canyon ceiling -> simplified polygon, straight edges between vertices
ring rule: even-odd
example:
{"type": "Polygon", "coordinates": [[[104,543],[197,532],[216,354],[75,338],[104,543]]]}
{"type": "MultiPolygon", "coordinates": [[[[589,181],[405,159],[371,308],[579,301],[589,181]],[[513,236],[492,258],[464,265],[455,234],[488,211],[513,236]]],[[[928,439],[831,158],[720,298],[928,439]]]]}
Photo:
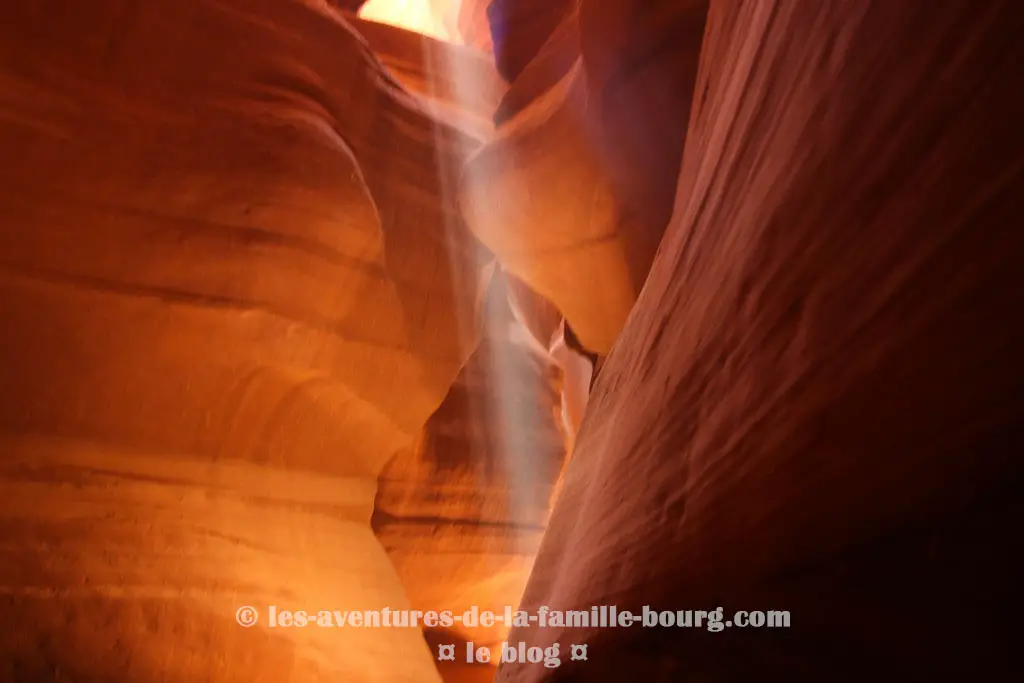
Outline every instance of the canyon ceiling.
{"type": "Polygon", "coordinates": [[[0,622],[0,683],[252,683],[666,682],[986,680],[1014,664],[1021,608],[1024,406],[1024,100],[1024,8],[1009,0],[470,0],[416,3],[330,0],[44,0],[8,3],[0,23],[0,622]],[[790,610],[790,630],[507,628],[278,629],[237,625],[238,607],[303,609],[587,609],[592,606],[790,610]],[[562,667],[436,662],[439,643],[497,645],[504,639],[564,647],[562,667]],[[588,662],[567,661],[567,643],[588,643],[588,662]]]}

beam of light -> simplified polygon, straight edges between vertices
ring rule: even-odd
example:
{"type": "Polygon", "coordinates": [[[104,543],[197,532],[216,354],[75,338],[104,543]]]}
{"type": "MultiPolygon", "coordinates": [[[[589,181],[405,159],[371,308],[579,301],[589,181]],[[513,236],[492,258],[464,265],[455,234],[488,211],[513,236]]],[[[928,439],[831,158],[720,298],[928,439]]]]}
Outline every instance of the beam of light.
{"type": "MultiPolygon", "coordinates": [[[[513,311],[511,320],[507,309],[489,302],[488,292],[484,292],[477,312],[480,320],[460,320],[463,344],[471,345],[472,328],[478,325],[482,332],[480,346],[490,363],[488,394],[482,405],[470,407],[470,419],[486,421],[490,428],[484,432],[498,435],[494,443],[485,444],[490,452],[473,454],[480,463],[481,472],[503,471],[506,475],[508,507],[507,518],[511,523],[536,524],[539,511],[545,523],[550,504],[551,464],[543,461],[549,445],[542,442],[545,434],[544,411],[535,409],[542,392],[535,378],[524,376],[520,356],[531,355],[557,363],[551,352],[551,339],[537,340],[513,311]]],[[[464,43],[458,29],[461,0],[370,0],[358,14],[361,18],[402,28],[452,43],[464,43]]],[[[441,53],[426,50],[427,96],[444,94],[459,107],[471,111],[479,108],[481,88],[493,88],[492,84],[481,82],[478,72],[464,66],[457,54],[448,59],[441,53]]],[[[464,587],[479,598],[489,594],[501,594],[519,601],[538,549],[539,538],[525,533],[515,538],[515,546],[507,549],[527,560],[524,564],[509,563],[505,569],[496,567],[490,585],[478,584],[464,587]]],[[[445,227],[450,263],[456,268],[466,228],[459,218],[445,227]]],[[[442,176],[441,182],[445,200],[455,204],[464,179],[442,176]]],[[[565,446],[570,449],[578,416],[566,414],[565,446]]],[[[489,263],[479,262],[478,267],[484,274],[481,287],[489,289],[489,263]]],[[[567,413],[582,410],[578,405],[562,406],[567,413]]]]}
{"type": "MultiPolygon", "coordinates": [[[[485,292],[478,310],[479,321],[461,321],[463,343],[469,346],[473,326],[481,328],[480,350],[489,359],[487,394],[481,405],[471,406],[471,419],[486,422],[495,442],[485,444],[486,453],[473,454],[479,461],[480,472],[504,472],[507,484],[508,520],[526,525],[546,522],[551,493],[551,462],[544,462],[551,445],[542,441],[550,431],[543,412],[536,409],[542,394],[541,380],[524,375],[522,357],[532,353],[554,363],[550,350],[551,339],[535,340],[522,323],[508,314],[509,301],[495,303],[485,292]]],[[[458,29],[463,0],[370,0],[359,12],[359,17],[413,31],[452,43],[464,43],[458,29]]],[[[443,52],[425,49],[428,96],[442,93],[465,111],[479,110],[482,89],[494,90],[495,85],[482,82],[479,72],[467,67],[459,54],[447,59],[443,52]]],[[[523,559],[494,567],[495,586],[480,584],[464,588],[478,596],[504,594],[504,600],[519,600],[538,549],[539,537],[526,532],[514,538],[514,547],[505,547],[523,559]]],[[[452,268],[460,268],[456,254],[464,248],[466,226],[459,217],[444,227],[452,268]]],[[[457,205],[463,178],[441,176],[441,185],[445,200],[457,205]]],[[[479,262],[478,267],[486,273],[488,263],[479,262]]],[[[485,274],[481,288],[491,286],[485,274]]],[[[488,122],[493,111],[482,112],[488,122]]],[[[504,289],[489,291],[504,296],[504,289]]]]}

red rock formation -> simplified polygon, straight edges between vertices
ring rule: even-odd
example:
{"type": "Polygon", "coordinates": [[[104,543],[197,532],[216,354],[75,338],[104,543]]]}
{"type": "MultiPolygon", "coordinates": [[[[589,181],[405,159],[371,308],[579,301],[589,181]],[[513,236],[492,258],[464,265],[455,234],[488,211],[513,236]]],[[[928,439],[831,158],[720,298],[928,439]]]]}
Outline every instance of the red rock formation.
{"type": "Polygon", "coordinates": [[[624,237],[616,231],[614,200],[608,176],[602,171],[596,151],[589,145],[585,118],[577,114],[587,103],[587,93],[579,67],[512,120],[499,127],[495,138],[471,160],[463,176],[462,205],[469,228],[493,251],[505,267],[554,304],[567,317],[587,347],[603,353],[609,351],[636,297],[625,256],[624,237]]]}
{"type": "MultiPolygon", "coordinates": [[[[452,610],[459,614],[473,606],[497,611],[519,602],[548,513],[550,495],[566,453],[558,426],[558,371],[542,346],[528,335],[548,340],[561,317],[555,309],[505,272],[492,276],[482,319],[482,340],[415,445],[402,451],[380,474],[373,526],[393,562],[413,607],[422,610],[452,610]],[[517,303],[517,318],[511,314],[510,301],[517,303]]],[[[481,54],[390,26],[351,18],[352,22],[394,76],[437,107],[436,116],[450,119],[484,139],[494,132],[490,118],[504,90],[491,62],[481,54]]],[[[428,629],[426,636],[430,645],[467,641],[494,647],[508,631],[505,627],[459,625],[454,630],[428,629]]],[[[444,681],[451,683],[468,674],[493,678],[494,667],[466,667],[459,663],[437,662],[444,681]]]]}
{"type": "Polygon", "coordinates": [[[510,306],[516,319],[526,328],[541,347],[549,350],[548,344],[557,332],[562,320],[562,315],[549,301],[540,296],[522,280],[510,273],[503,271],[503,282],[510,306]]]}
{"type": "Polygon", "coordinates": [[[625,237],[626,257],[635,289],[642,288],[672,211],[694,89],[702,36],[707,17],[708,0],[587,0],[580,3],[579,18],[582,56],[588,91],[588,114],[595,122],[589,145],[599,152],[602,167],[608,175],[616,201],[617,231],[625,237]]]}
{"type": "Polygon", "coordinates": [[[523,606],[790,610],[793,630],[710,633],[664,629],[518,629],[510,639],[562,644],[563,667],[505,666],[501,681],[994,679],[1011,661],[1020,606],[1021,416],[1024,400],[1021,219],[1022,104],[1011,97],[1022,62],[1022,12],[1008,1],[724,0],[707,0],[465,0],[426,0],[454,45],[353,17],[364,3],[335,0],[51,0],[10,5],[0,37],[0,339],[0,681],[207,681],[445,683],[491,680],[495,667],[434,665],[438,643],[496,644],[504,628],[414,629],[266,629],[266,609],[497,608],[517,601],[535,565],[523,606]],[[565,314],[587,348],[608,354],[568,471],[556,413],[564,382],[545,348],[565,314]],[[248,630],[234,622],[237,607],[260,608],[264,621],[248,630]],[[569,662],[569,643],[588,643],[589,662],[569,662]],[[542,543],[550,497],[560,500],[542,543]]]}
{"type": "Polygon", "coordinates": [[[327,5],[338,10],[346,12],[357,13],[368,0],[325,0],[327,5]]]}
{"type": "Polygon", "coordinates": [[[494,45],[487,13],[490,0],[461,0],[457,24],[463,43],[493,54],[494,45]]]}
{"type": "MultiPolygon", "coordinates": [[[[488,301],[483,339],[437,412],[430,419],[419,442],[389,463],[382,473],[372,525],[395,564],[414,608],[428,610],[452,610],[459,614],[475,606],[496,611],[519,603],[549,512],[549,500],[565,454],[562,435],[556,422],[558,372],[549,357],[534,352],[522,329],[510,314],[503,278],[498,278],[488,301]]],[[[496,647],[507,633],[507,627],[458,624],[452,630],[427,633],[429,642],[465,642],[496,647]]],[[[457,666],[438,663],[446,682],[457,666]]]]}
{"type": "Polygon", "coordinates": [[[511,84],[508,92],[503,99],[495,113],[495,120],[499,125],[509,121],[568,75],[580,58],[581,50],[580,43],[578,13],[574,7],[562,20],[534,56],[511,84]]]}
{"type": "Polygon", "coordinates": [[[470,227],[509,269],[554,303],[564,313],[588,349],[606,354],[621,330],[646,276],[672,208],[686,127],[678,123],[688,118],[707,3],[613,1],[581,4],[578,12],[568,12],[534,51],[531,63],[518,71],[498,112],[498,136],[471,161],[465,177],[463,204],[470,227]]]}
{"type": "Polygon", "coordinates": [[[430,108],[404,92],[339,16],[324,3],[295,0],[200,0],[151,2],[54,0],[10,6],[0,27],[0,145],[6,161],[0,193],[0,386],[0,605],[0,680],[198,681],[437,681],[433,658],[416,630],[239,628],[235,608],[356,609],[408,604],[398,576],[368,525],[378,472],[387,460],[409,445],[441,402],[471,351],[480,267],[490,258],[464,229],[445,188],[479,140],[433,118],[430,108]]]}
{"type": "Polygon", "coordinates": [[[1021,412],[1024,407],[1022,242],[1024,195],[1019,188],[1024,110],[1014,88],[1024,56],[1020,7],[1012,2],[712,1],[674,217],[644,292],[601,375],[523,604],[577,610],[598,604],[669,609],[780,609],[792,611],[791,630],[598,629],[520,629],[509,636],[514,641],[589,643],[589,660],[550,670],[534,665],[505,665],[497,678],[505,683],[551,681],[947,680],[995,678],[1016,660],[1015,623],[1020,610],[1021,412]]]}
{"type": "MultiPolygon", "coordinates": [[[[497,72],[490,56],[473,49],[455,45],[397,27],[346,15],[346,20],[359,31],[380,61],[402,85],[425,100],[435,118],[446,120],[484,142],[493,135],[493,115],[507,89],[497,72]]],[[[452,186],[444,190],[451,195],[456,193],[457,176],[451,179],[452,186]]]]}
{"type": "Polygon", "coordinates": [[[575,0],[491,0],[487,8],[487,15],[491,29],[494,53],[499,71],[507,81],[513,82],[546,42],[555,29],[575,4],[575,0]]]}

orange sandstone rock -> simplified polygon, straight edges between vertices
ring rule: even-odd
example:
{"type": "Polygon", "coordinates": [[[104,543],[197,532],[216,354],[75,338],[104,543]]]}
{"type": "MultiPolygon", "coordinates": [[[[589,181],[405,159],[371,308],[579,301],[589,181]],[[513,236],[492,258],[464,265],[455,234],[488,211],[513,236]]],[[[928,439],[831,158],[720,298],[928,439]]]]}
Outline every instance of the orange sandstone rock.
{"type": "Polygon", "coordinates": [[[240,628],[234,621],[237,606],[355,609],[408,605],[400,579],[369,525],[378,472],[389,458],[412,443],[471,355],[481,267],[489,257],[463,226],[445,185],[479,142],[401,88],[340,16],[324,3],[298,0],[56,1],[12,5],[0,27],[0,144],[5,160],[0,188],[0,386],[0,500],[1,680],[76,680],[436,682],[432,655],[416,630],[240,628]]]}

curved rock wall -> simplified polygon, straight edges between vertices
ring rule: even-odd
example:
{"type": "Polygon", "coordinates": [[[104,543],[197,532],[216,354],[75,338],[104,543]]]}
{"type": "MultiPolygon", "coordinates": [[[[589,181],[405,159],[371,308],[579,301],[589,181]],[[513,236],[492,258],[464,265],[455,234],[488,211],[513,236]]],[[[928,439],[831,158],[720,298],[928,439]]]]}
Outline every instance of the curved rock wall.
{"type": "Polygon", "coordinates": [[[507,268],[560,308],[587,349],[606,355],[621,331],[643,284],[671,213],[707,7],[706,3],[612,1],[583,3],[562,13],[550,30],[538,33],[537,45],[519,68],[502,73],[512,82],[498,113],[497,137],[469,161],[463,184],[463,208],[470,227],[507,268]]]}
{"type": "MultiPolygon", "coordinates": [[[[546,524],[553,487],[565,457],[564,437],[557,422],[559,371],[547,354],[538,353],[509,310],[507,289],[500,274],[494,284],[486,307],[483,340],[461,372],[439,410],[431,417],[418,443],[391,461],[381,475],[372,525],[393,560],[414,608],[428,610],[452,610],[459,615],[474,606],[499,612],[519,602],[546,524]]],[[[461,660],[465,640],[497,649],[508,629],[500,624],[485,626],[460,623],[450,630],[427,630],[428,642],[457,643],[461,660]]],[[[460,662],[438,664],[445,681],[457,680],[460,662]]]]}
{"type": "MultiPolygon", "coordinates": [[[[549,340],[561,317],[554,308],[507,272],[489,268],[479,315],[480,341],[416,443],[391,460],[380,475],[372,526],[392,559],[414,609],[452,610],[459,614],[473,606],[498,611],[520,600],[550,507],[551,491],[566,454],[557,414],[560,374],[538,339],[549,340]]],[[[505,89],[491,62],[483,54],[389,26],[354,18],[350,20],[393,74],[437,109],[437,117],[450,117],[484,141],[494,134],[490,119],[505,89]]],[[[463,642],[495,646],[508,629],[461,624],[455,630],[426,629],[429,644],[463,642]]],[[[444,681],[461,681],[467,676],[493,678],[494,666],[466,667],[460,662],[437,662],[444,681]]]]}
{"type": "MultiPolygon", "coordinates": [[[[420,97],[436,118],[447,121],[483,142],[493,137],[493,115],[508,88],[498,74],[491,56],[478,50],[445,42],[393,26],[346,14],[346,19],[365,39],[377,58],[403,86],[420,97]]],[[[451,179],[452,187],[445,189],[449,195],[456,193],[457,176],[451,179]]]]}
{"type": "Polygon", "coordinates": [[[10,6],[0,37],[0,353],[0,681],[337,681],[423,683],[490,680],[494,667],[435,667],[431,646],[468,639],[494,646],[503,628],[421,633],[418,629],[266,629],[267,609],[498,608],[517,601],[532,567],[523,606],[791,610],[794,628],[783,632],[516,629],[512,641],[588,643],[590,660],[558,669],[506,665],[499,681],[747,681],[767,675],[812,680],[991,678],[1010,665],[1019,608],[1020,420],[1024,391],[1020,221],[1021,106],[1012,96],[1022,58],[1022,15],[1011,2],[837,0],[622,0],[465,2],[453,26],[478,31],[469,49],[352,17],[362,3],[327,0],[47,0],[10,6]],[[545,346],[565,316],[586,347],[606,357],[570,462],[557,414],[562,381],[545,346]],[[235,623],[242,604],[263,612],[256,628],[235,623]],[[482,7],[488,6],[493,46],[480,38],[482,7]]]}
{"type": "Polygon", "coordinates": [[[1022,240],[1024,197],[1019,188],[1024,110],[1014,88],[1024,52],[1019,38],[1022,16],[1015,3],[777,2],[712,0],[673,219],[638,305],[604,366],[524,599],[524,608],[582,609],[615,603],[619,608],[790,610],[792,630],[610,629],[518,629],[511,641],[589,643],[589,662],[564,662],[559,670],[511,663],[500,670],[498,681],[748,681],[763,678],[812,681],[941,680],[995,678],[1017,660],[1013,626],[1020,608],[1021,411],[1024,406],[1022,240]]]}
{"type": "Polygon", "coordinates": [[[558,25],[576,4],[576,0],[490,0],[486,9],[486,13],[492,36],[493,51],[499,72],[507,81],[514,82],[541,48],[558,25]]]}
{"type": "Polygon", "coordinates": [[[0,680],[257,681],[437,681],[431,655],[417,630],[243,629],[233,620],[236,606],[342,609],[408,604],[399,579],[368,524],[379,470],[395,454],[409,447],[472,353],[481,266],[490,258],[465,230],[445,188],[479,140],[439,121],[382,69],[363,42],[326,3],[285,0],[53,1],[12,5],[0,27],[0,146],[4,151],[0,233],[0,386],[0,528],[0,587],[7,625],[0,634],[0,680]]]}
{"type": "Polygon", "coordinates": [[[486,52],[493,54],[494,50],[494,44],[487,12],[491,0],[461,0],[457,21],[457,26],[464,44],[469,45],[486,52]]]}

